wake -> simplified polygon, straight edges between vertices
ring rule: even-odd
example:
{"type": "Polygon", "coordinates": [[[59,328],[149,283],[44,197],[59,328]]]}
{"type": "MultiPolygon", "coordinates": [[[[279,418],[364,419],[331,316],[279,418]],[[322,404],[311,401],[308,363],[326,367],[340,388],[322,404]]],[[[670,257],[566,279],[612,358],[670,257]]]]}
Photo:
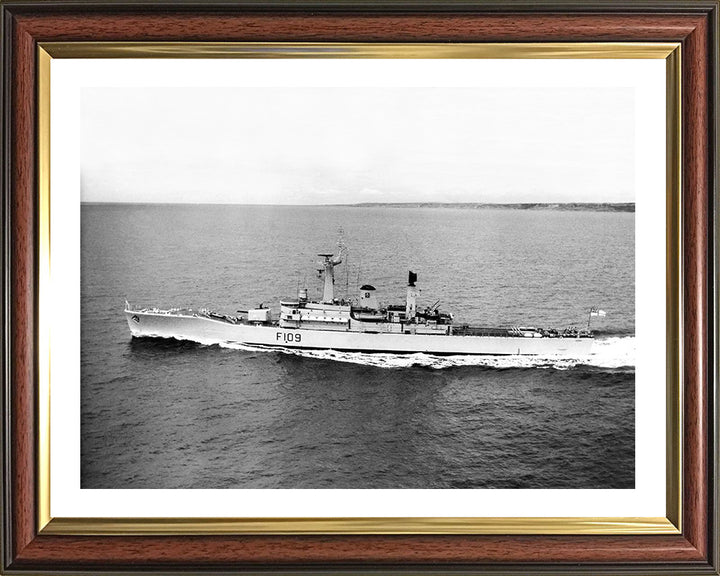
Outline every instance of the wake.
{"type": "Polygon", "coordinates": [[[573,358],[558,356],[478,356],[470,355],[442,356],[420,353],[402,355],[381,353],[346,352],[330,350],[304,350],[288,348],[252,346],[233,342],[203,342],[203,344],[216,344],[224,348],[251,351],[278,352],[301,357],[350,363],[392,369],[415,367],[434,369],[441,369],[478,366],[499,369],[536,368],[566,370],[581,366],[587,366],[591,368],[633,371],[635,364],[635,336],[598,338],[594,341],[591,355],[573,358]]]}

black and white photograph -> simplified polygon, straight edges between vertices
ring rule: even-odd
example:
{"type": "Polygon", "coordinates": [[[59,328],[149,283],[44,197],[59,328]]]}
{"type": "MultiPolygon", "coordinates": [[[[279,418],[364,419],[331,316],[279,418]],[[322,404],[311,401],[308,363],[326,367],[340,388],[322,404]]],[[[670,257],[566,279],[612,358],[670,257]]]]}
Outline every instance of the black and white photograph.
{"type": "Polygon", "coordinates": [[[275,87],[83,87],[80,95],[81,483],[82,489],[633,489],[636,485],[635,315],[636,297],[636,91],[622,87],[403,87],[275,87]]]}
{"type": "Polygon", "coordinates": [[[2,59],[3,287],[3,517],[0,572],[322,573],[709,573],[717,570],[717,236],[717,49],[719,0],[690,7],[685,0],[634,6],[596,2],[387,3],[380,0],[208,0],[0,0],[6,35],[2,59]]]}

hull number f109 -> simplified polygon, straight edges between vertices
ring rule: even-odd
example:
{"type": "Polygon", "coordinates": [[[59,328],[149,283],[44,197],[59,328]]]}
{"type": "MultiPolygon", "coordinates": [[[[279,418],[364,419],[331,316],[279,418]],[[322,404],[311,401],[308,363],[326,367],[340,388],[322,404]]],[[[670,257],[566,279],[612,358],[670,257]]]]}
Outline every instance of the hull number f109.
{"type": "Polygon", "coordinates": [[[276,332],[276,341],[282,341],[286,343],[297,343],[301,342],[301,334],[297,333],[281,332],[276,332]]]}

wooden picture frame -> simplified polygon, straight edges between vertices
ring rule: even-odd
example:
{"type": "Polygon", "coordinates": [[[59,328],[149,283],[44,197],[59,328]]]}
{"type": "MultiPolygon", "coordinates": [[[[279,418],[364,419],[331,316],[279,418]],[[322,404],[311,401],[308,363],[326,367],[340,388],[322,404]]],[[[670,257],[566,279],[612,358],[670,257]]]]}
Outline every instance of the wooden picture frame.
{"type": "Polygon", "coordinates": [[[717,156],[718,1],[563,2],[411,3],[343,2],[175,2],[31,0],[2,2],[3,234],[3,468],[2,570],[6,573],[135,571],[192,572],[417,572],[528,573],[537,572],[718,574],[717,401],[717,156]],[[668,60],[668,66],[682,69],[679,96],[680,149],[669,150],[669,159],[681,158],[680,166],[668,161],[668,182],[677,179],[681,205],[667,216],[679,223],[679,253],[669,255],[681,269],[674,317],[682,318],[680,342],[671,344],[669,370],[677,372],[682,397],[668,399],[677,410],[677,435],[668,434],[668,463],[682,463],[682,469],[668,475],[668,509],[667,523],[678,529],[606,533],[566,530],[524,530],[522,526],[498,525],[482,531],[393,529],[382,535],[376,530],[249,530],[242,533],[232,529],[197,532],[197,526],[167,519],[162,527],[146,527],[140,522],[89,529],[49,523],[43,452],[49,439],[41,383],[43,375],[39,285],[46,256],[43,181],[47,176],[45,132],[47,115],[39,89],[47,45],[71,52],[85,43],[131,43],[298,43],[594,43],[679,44],[681,61],[668,60]]]}

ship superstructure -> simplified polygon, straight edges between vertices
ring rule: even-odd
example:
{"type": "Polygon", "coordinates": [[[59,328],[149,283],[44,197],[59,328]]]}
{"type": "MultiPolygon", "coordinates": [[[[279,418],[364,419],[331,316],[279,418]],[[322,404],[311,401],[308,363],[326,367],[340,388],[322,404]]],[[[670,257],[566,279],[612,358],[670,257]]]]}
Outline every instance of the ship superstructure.
{"type": "Polygon", "coordinates": [[[229,342],[255,346],[371,352],[400,353],[522,355],[565,355],[569,357],[585,356],[590,353],[593,338],[590,330],[567,329],[562,330],[515,326],[503,328],[484,327],[455,324],[452,314],[439,311],[438,302],[421,310],[417,306],[417,273],[409,272],[404,304],[379,306],[375,286],[362,284],[357,300],[351,301],[335,297],[335,267],[343,262],[343,249],[337,254],[321,252],[319,272],[323,282],[322,299],[310,300],[307,287],[300,288],[295,299],[281,300],[279,314],[275,317],[270,309],[262,305],[253,309],[238,311],[240,315],[225,315],[207,310],[173,309],[133,309],[127,302],[125,312],[132,336],[176,338],[200,342],[229,342]]]}

